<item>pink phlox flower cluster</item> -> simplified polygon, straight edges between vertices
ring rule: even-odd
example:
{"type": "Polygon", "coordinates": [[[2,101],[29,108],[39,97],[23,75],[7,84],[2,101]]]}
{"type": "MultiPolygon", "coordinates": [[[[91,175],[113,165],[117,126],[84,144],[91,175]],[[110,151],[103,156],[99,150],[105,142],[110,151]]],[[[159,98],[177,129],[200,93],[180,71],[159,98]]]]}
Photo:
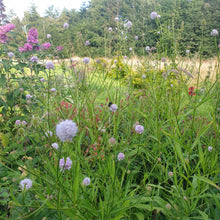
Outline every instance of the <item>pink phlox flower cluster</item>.
{"type": "Polygon", "coordinates": [[[48,42],[41,45],[42,50],[46,49],[46,50],[50,48],[51,46],[52,45],[48,42]]]}
{"type": "Polygon", "coordinates": [[[63,46],[60,46],[56,47],[57,51],[62,51],[63,50],[63,46]]]}
{"type": "Polygon", "coordinates": [[[33,28],[32,27],[29,31],[28,35],[27,42],[30,43],[36,44],[39,43],[38,38],[38,34],[37,29],[33,28]]]}
{"type": "Polygon", "coordinates": [[[15,28],[15,25],[10,23],[5,25],[4,25],[0,27],[0,43],[4,43],[2,44],[6,43],[6,42],[8,38],[8,36],[6,34],[15,28]]]}

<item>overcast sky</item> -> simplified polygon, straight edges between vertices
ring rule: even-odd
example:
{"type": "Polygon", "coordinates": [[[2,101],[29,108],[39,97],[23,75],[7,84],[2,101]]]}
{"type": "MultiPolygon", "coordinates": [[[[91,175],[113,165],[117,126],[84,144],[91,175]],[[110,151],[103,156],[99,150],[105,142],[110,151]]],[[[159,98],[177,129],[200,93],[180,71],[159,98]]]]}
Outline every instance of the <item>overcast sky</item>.
{"type": "Polygon", "coordinates": [[[3,0],[3,2],[6,8],[6,14],[11,9],[21,18],[23,17],[24,11],[27,11],[33,3],[37,6],[37,10],[40,15],[43,16],[45,11],[49,6],[54,5],[54,7],[60,11],[62,11],[62,10],[64,7],[68,9],[73,9],[73,8],[78,10],[82,4],[83,2],[87,2],[90,0],[3,0]]]}

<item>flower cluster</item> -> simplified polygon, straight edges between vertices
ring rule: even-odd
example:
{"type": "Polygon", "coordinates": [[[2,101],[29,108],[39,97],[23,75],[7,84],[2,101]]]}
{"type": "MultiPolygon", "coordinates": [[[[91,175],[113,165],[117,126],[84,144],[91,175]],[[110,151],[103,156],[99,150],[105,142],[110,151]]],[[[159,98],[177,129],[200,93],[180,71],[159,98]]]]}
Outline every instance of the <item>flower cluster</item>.
{"type": "Polygon", "coordinates": [[[191,97],[192,96],[196,95],[195,90],[194,92],[195,87],[191,87],[188,89],[188,93],[191,97]]]}
{"type": "Polygon", "coordinates": [[[64,156],[61,160],[60,158],[59,165],[61,169],[61,171],[65,170],[65,169],[69,170],[71,168],[72,164],[72,162],[70,158],[68,157],[66,158],[66,162],[64,158],[64,156]]]}
{"type": "Polygon", "coordinates": [[[31,28],[28,33],[27,42],[30,43],[36,44],[39,43],[38,38],[38,34],[37,29],[33,28],[31,28]]]}
{"type": "Polygon", "coordinates": [[[1,43],[5,44],[8,38],[7,33],[14,29],[15,27],[15,25],[10,23],[2,26],[0,26],[0,43],[1,43]]]}
{"type": "Polygon", "coordinates": [[[22,191],[27,190],[31,188],[32,188],[32,181],[29,179],[25,179],[21,181],[20,184],[20,185],[22,189],[22,191]]]}

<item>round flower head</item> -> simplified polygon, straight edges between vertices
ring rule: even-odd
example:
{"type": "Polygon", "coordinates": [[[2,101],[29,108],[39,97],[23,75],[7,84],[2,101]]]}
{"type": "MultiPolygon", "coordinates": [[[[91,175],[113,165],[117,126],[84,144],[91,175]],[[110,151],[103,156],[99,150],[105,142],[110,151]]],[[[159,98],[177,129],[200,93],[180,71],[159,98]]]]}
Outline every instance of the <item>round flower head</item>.
{"type": "Polygon", "coordinates": [[[22,121],[22,125],[27,125],[27,122],[26,121],[22,121]]]}
{"type": "Polygon", "coordinates": [[[34,62],[37,63],[40,61],[38,60],[37,56],[34,56],[30,58],[30,61],[34,63],[34,62]]]}
{"type": "Polygon", "coordinates": [[[130,46],[129,51],[132,51],[132,47],[131,48],[130,46]]]}
{"type": "Polygon", "coordinates": [[[119,21],[119,17],[116,17],[115,20],[116,22],[119,21]]]}
{"type": "Polygon", "coordinates": [[[83,62],[86,64],[90,63],[89,62],[89,58],[88,57],[84,57],[83,62]]]}
{"type": "Polygon", "coordinates": [[[20,125],[21,121],[20,120],[16,120],[15,123],[16,125],[20,125]]]}
{"type": "Polygon", "coordinates": [[[63,26],[63,28],[68,28],[69,26],[69,24],[68,23],[64,23],[63,26]]]}
{"type": "Polygon", "coordinates": [[[56,92],[57,90],[55,88],[51,88],[50,91],[52,92],[56,92]]]}
{"type": "Polygon", "coordinates": [[[146,75],[142,75],[142,78],[145,79],[146,79],[146,75]]]}
{"type": "Polygon", "coordinates": [[[122,58],[127,59],[127,56],[125,56],[122,58]]]}
{"type": "Polygon", "coordinates": [[[83,186],[87,186],[90,185],[90,179],[91,178],[88,177],[84,178],[84,179],[82,183],[83,186]]]}
{"type": "Polygon", "coordinates": [[[115,112],[116,112],[117,108],[118,108],[116,104],[111,104],[110,107],[110,111],[115,112]]]}
{"type": "Polygon", "coordinates": [[[118,156],[118,160],[120,161],[124,159],[125,155],[123,153],[119,153],[118,156]]]}
{"type": "Polygon", "coordinates": [[[89,45],[91,43],[89,41],[85,41],[85,46],[89,45]]]}
{"type": "Polygon", "coordinates": [[[11,59],[14,55],[14,53],[10,52],[8,54],[9,59],[10,57],[11,59]]]}
{"type": "Polygon", "coordinates": [[[62,142],[67,141],[72,141],[72,138],[77,135],[76,134],[78,130],[78,128],[75,123],[71,120],[64,120],[66,121],[61,121],[60,123],[56,125],[56,134],[62,142]]]}
{"type": "Polygon", "coordinates": [[[158,16],[156,17],[160,19],[162,17],[160,15],[156,15],[158,16]]]}
{"type": "Polygon", "coordinates": [[[190,51],[191,50],[186,50],[187,55],[190,51]]]}
{"type": "Polygon", "coordinates": [[[25,179],[21,181],[20,184],[20,185],[22,189],[22,191],[27,190],[31,188],[32,188],[32,181],[29,179],[25,179]]]}
{"type": "Polygon", "coordinates": [[[211,152],[213,148],[210,146],[208,148],[209,153],[210,152],[211,152]]]}
{"type": "Polygon", "coordinates": [[[146,51],[150,51],[150,47],[148,46],[146,46],[145,49],[146,51]]]}
{"type": "Polygon", "coordinates": [[[110,28],[109,26],[108,31],[111,32],[112,30],[111,26],[110,28]]]}
{"type": "Polygon", "coordinates": [[[126,24],[126,25],[129,29],[132,25],[132,22],[130,21],[129,20],[126,24]]]}
{"type": "Polygon", "coordinates": [[[218,35],[218,31],[215,29],[214,28],[211,32],[211,36],[217,36],[218,35]]]}
{"type": "Polygon", "coordinates": [[[51,38],[51,35],[49,34],[47,34],[47,39],[51,38]]]}
{"type": "Polygon", "coordinates": [[[157,16],[158,15],[157,12],[151,12],[151,16],[150,14],[151,19],[155,19],[157,16]]]}
{"type": "Polygon", "coordinates": [[[138,40],[138,36],[134,36],[134,39],[137,40],[138,40]]]}
{"type": "Polygon", "coordinates": [[[137,125],[135,128],[136,133],[141,134],[143,133],[144,129],[145,128],[141,125],[137,125]]]}
{"type": "Polygon", "coordinates": [[[53,143],[51,146],[55,149],[57,150],[59,147],[58,143],[53,143]]]}
{"type": "Polygon", "coordinates": [[[64,156],[61,160],[60,158],[59,165],[61,169],[61,171],[65,170],[65,169],[69,170],[71,168],[72,164],[72,162],[70,158],[68,157],[66,158],[66,162],[64,158],[64,156]]]}
{"type": "Polygon", "coordinates": [[[161,60],[162,62],[166,62],[166,58],[164,57],[162,57],[161,60]]]}
{"type": "Polygon", "coordinates": [[[54,65],[53,62],[49,61],[46,63],[46,69],[54,69],[54,65]]]}
{"type": "Polygon", "coordinates": [[[114,137],[111,137],[109,140],[109,144],[111,145],[115,145],[117,142],[114,137]]]}
{"type": "Polygon", "coordinates": [[[42,78],[41,77],[40,82],[45,82],[45,80],[46,79],[42,78]]]}
{"type": "Polygon", "coordinates": [[[29,94],[27,94],[26,97],[26,99],[29,99],[33,97],[29,94]]]}

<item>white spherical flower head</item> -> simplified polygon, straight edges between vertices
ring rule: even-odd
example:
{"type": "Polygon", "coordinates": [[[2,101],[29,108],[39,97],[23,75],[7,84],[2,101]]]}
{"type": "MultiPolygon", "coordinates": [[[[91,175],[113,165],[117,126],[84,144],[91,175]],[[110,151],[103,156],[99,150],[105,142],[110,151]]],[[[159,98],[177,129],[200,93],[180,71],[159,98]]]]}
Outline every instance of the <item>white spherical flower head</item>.
{"type": "Polygon", "coordinates": [[[52,92],[56,92],[57,90],[55,88],[51,88],[50,91],[52,92]]]}
{"type": "Polygon", "coordinates": [[[57,150],[59,147],[58,143],[53,143],[51,146],[55,149],[57,150]]]}
{"type": "Polygon", "coordinates": [[[110,28],[109,26],[108,31],[111,32],[112,30],[111,26],[110,28]]]}
{"type": "Polygon", "coordinates": [[[146,51],[150,51],[150,47],[148,46],[146,46],[145,49],[146,51]]]}
{"type": "Polygon", "coordinates": [[[142,78],[145,79],[146,79],[146,75],[142,75],[142,78]]]}
{"type": "Polygon", "coordinates": [[[211,152],[213,148],[210,146],[208,148],[209,153],[210,152],[211,152]]]}
{"type": "Polygon", "coordinates": [[[51,38],[51,34],[47,34],[47,39],[51,38]]]}
{"type": "Polygon", "coordinates": [[[118,108],[116,104],[111,104],[110,107],[110,111],[115,112],[116,112],[116,111],[118,108]]]}
{"type": "Polygon", "coordinates": [[[158,15],[157,12],[151,12],[151,16],[150,14],[151,19],[153,19],[157,18],[158,15]]]}
{"type": "Polygon", "coordinates": [[[141,134],[143,133],[144,129],[145,128],[141,125],[137,125],[135,128],[136,133],[141,134]]]}
{"type": "Polygon", "coordinates": [[[60,123],[56,125],[56,134],[62,142],[68,141],[72,141],[72,138],[77,135],[76,134],[78,130],[78,128],[75,123],[71,120],[64,120],[66,121],[61,121],[60,123]]]}
{"type": "Polygon", "coordinates": [[[83,62],[86,64],[88,64],[90,60],[89,59],[88,57],[84,57],[83,62]]]}
{"type": "Polygon", "coordinates": [[[46,69],[54,69],[54,65],[53,62],[49,61],[46,63],[46,69]]]}
{"type": "Polygon", "coordinates": [[[218,31],[215,29],[214,28],[211,32],[211,36],[217,36],[218,35],[218,31]]]}
{"type": "Polygon", "coordinates": [[[116,17],[115,20],[116,22],[119,21],[119,17],[116,17]]]}
{"type": "Polygon", "coordinates": [[[10,52],[8,54],[9,59],[10,57],[11,59],[14,55],[14,53],[10,52]]]}
{"type": "Polygon", "coordinates": [[[65,169],[69,170],[71,168],[72,164],[72,162],[70,158],[68,157],[66,158],[66,162],[64,158],[64,156],[61,160],[60,158],[59,165],[61,169],[61,171],[65,170],[65,169]]]}
{"type": "Polygon", "coordinates": [[[22,191],[27,190],[31,188],[32,188],[32,181],[29,179],[25,179],[20,182],[20,186],[22,189],[22,191]]]}
{"type": "Polygon", "coordinates": [[[82,183],[83,186],[87,186],[90,185],[90,179],[91,178],[88,177],[84,178],[84,179],[82,183]]]}
{"type": "Polygon", "coordinates": [[[124,159],[125,155],[123,153],[119,153],[118,156],[118,160],[120,161],[124,159]]]}
{"type": "Polygon", "coordinates": [[[130,46],[129,51],[132,51],[132,47],[131,48],[130,46]]]}
{"type": "Polygon", "coordinates": [[[30,58],[30,60],[33,64],[35,62],[36,63],[40,62],[39,61],[37,57],[38,56],[34,56],[30,58]]]}
{"type": "Polygon", "coordinates": [[[191,50],[186,50],[187,55],[190,51],[191,50]]]}
{"type": "Polygon", "coordinates": [[[68,28],[69,26],[69,24],[68,23],[64,23],[63,26],[63,28],[68,28]]]}
{"type": "Polygon", "coordinates": [[[162,15],[157,15],[157,19],[158,17],[160,20],[161,16],[162,15]]]}
{"type": "Polygon", "coordinates": [[[26,99],[29,99],[33,97],[29,94],[27,94],[26,97],[26,99]]]}

